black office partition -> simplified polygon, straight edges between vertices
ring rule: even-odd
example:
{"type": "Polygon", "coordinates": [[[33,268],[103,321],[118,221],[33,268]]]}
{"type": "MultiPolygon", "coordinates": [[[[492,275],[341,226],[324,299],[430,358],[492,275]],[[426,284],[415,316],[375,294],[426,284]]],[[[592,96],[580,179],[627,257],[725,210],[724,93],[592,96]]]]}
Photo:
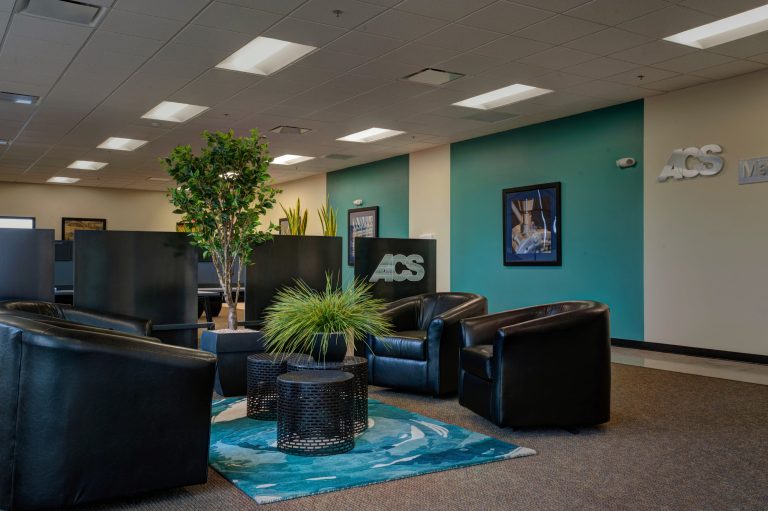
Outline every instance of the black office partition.
{"type": "Polygon", "coordinates": [[[390,301],[423,293],[432,293],[436,291],[436,240],[384,238],[355,238],[355,276],[373,283],[372,292],[374,296],[390,301]]]}
{"type": "Polygon", "coordinates": [[[54,231],[46,229],[24,229],[0,228],[0,300],[11,299],[27,299],[54,302],[54,231]]]}
{"type": "Polygon", "coordinates": [[[54,243],[54,281],[55,299],[56,303],[73,304],[74,275],[73,240],[56,240],[54,243]]]}
{"type": "Polygon", "coordinates": [[[190,243],[187,233],[111,231],[75,231],[75,257],[74,302],[76,306],[111,313],[123,314],[152,320],[154,328],[153,335],[167,343],[191,347],[197,347],[197,328],[161,329],[168,325],[191,325],[197,322],[197,251],[190,243]]]}
{"type": "Polygon", "coordinates": [[[301,279],[314,289],[324,289],[326,283],[325,274],[330,272],[334,281],[340,283],[342,255],[342,237],[280,235],[264,243],[254,247],[250,265],[246,269],[245,318],[247,322],[260,322],[263,318],[263,311],[271,303],[276,292],[283,287],[293,285],[296,279],[301,279]]]}

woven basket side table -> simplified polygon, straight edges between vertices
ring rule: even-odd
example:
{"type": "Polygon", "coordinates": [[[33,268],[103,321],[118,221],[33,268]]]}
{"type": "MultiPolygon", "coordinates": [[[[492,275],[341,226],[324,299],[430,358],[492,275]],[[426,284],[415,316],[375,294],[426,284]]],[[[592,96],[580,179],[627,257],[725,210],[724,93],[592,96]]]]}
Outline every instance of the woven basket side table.
{"type": "Polygon", "coordinates": [[[276,420],[278,396],[277,387],[277,377],[287,371],[287,357],[283,354],[259,353],[247,356],[247,416],[252,419],[265,420],[276,420]]]}
{"type": "Polygon", "coordinates": [[[355,441],[352,417],[354,378],[350,373],[338,371],[302,371],[289,372],[279,376],[277,380],[278,392],[277,445],[278,450],[290,454],[305,456],[318,456],[344,453],[354,448],[355,441]]]}

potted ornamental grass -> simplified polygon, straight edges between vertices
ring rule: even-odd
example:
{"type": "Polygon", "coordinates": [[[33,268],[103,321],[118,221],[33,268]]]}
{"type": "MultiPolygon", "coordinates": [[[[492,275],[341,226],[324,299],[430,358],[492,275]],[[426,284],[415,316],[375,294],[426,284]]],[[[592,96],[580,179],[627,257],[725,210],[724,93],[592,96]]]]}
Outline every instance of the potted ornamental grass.
{"type": "Polygon", "coordinates": [[[365,342],[367,335],[383,336],[391,334],[391,325],[382,312],[384,301],[370,295],[371,284],[356,279],[345,288],[334,285],[334,278],[327,272],[325,289],[321,290],[312,289],[303,280],[297,280],[295,285],[279,290],[272,303],[265,311],[263,332],[267,351],[286,354],[295,353],[309,354],[317,361],[342,361],[349,351],[353,352],[356,342],[365,342]]]}

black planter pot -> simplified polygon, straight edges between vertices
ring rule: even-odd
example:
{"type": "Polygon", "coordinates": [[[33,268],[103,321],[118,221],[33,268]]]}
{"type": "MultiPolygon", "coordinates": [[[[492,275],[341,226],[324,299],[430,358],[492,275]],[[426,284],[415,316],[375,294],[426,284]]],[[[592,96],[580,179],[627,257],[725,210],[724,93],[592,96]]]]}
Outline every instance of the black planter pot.
{"type": "Polygon", "coordinates": [[[345,358],[347,351],[346,334],[336,332],[328,334],[326,351],[324,353],[322,348],[323,334],[316,334],[310,354],[316,361],[321,361],[337,362],[341,361],[345,358]]]}

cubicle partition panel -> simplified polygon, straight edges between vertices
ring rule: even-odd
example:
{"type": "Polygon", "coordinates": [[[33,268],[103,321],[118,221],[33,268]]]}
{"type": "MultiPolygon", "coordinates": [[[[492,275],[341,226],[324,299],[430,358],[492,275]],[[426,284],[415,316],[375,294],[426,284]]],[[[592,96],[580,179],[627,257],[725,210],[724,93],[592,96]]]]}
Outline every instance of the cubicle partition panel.
{"type": "Polygon", "coordinates": [[[383,238],[356,238],[355,243],[355,276],[373,284],[372,291],[374,296],[389,301],[425,293],[432,293],[436,291],[436,240],[383,238]]]}
{"type": "Polygon", "coordinates": [[[334,281],[340,285],[342,254],[342,237],[279,235],[270,240],[254,247],[250,265],[246,269],[245,318],[247,322],[260,323],[263,318],[264,309],[272,302],[275,294],[280,288],[294,284],[296,279],[301,279],[311,288],[320,290],[325,288],[325,274],[330,272],[334,281]]]}
{"type": "Polygon", "coordinates": [[[77,231],[75,235],[75,257],[74,302],[76,306],[105,312],[129,315],[153,320],[153,335],[167,343],[190,347],[197,347],[197,328],[192,326],[197,322],[197,253],[185,233],[112,231],[77,231]]]}
{"type": "Polygon", "coordinates": [[[74,246],[72,240],[58,240],[54,242],[54,281],[55,299],[56,303],[73,304],[74,275],[74,259],[73,254],[74,246]]]}
{"type": "Polygon", "coordinates": [[[50,302],[54,301],[54,231],[46,229],[28,229],[0,228],[0,300],[11,299],[25,299],[46,301],[50,302]]]}

